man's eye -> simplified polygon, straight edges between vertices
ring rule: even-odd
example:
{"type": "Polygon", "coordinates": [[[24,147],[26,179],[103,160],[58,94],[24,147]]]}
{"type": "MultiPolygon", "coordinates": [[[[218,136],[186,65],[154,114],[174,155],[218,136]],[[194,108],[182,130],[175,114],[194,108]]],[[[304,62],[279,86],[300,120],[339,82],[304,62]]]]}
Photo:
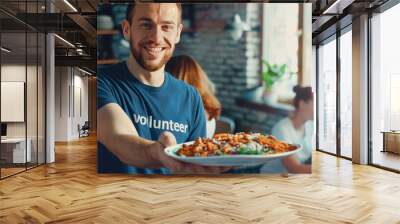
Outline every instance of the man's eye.
{"type": "Polygon", "coordinates": [[[147,23],[143,23],[142,25],[141,23],[141,27],[145,29],[151,29],[152,27],[152,25],[147,23]]]}
{"type": "Polygon", "coordinates": [[[174,26],[172,25],[164,25],[163,28],[163,30],[168,31],[169,31],[173,30],[174,26]]]}

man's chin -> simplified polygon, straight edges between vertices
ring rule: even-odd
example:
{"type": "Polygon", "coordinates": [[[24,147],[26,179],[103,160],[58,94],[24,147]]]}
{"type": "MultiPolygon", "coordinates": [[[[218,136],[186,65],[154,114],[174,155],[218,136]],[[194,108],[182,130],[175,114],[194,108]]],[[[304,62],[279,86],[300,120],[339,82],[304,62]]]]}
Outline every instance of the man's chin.
{"type": "Polygon", "coordinates": [[[150,72],[153,72],[158,70],[162,68],[163,66],[163,64],[161,63],[155,64],[151,64],[145,63],[141,66],[145,67],[143,68],[150,72]]]}
{"type": "Polygon", "coordinates": [[[140,66],[144,69],[150,72],[153,72],[158,70],[162,68],[168,61],[171,57],[173,55],[163,55],[163,57],[154,59],[147,58],[146,56],[142,56],[141,54],[135,54],[133,51],[133,55],[140,66]]]}

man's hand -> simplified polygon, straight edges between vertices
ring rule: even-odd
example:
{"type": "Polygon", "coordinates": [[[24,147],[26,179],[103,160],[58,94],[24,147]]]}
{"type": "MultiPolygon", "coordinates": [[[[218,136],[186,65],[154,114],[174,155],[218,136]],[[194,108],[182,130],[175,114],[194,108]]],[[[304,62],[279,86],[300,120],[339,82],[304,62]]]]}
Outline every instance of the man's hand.
{"type": "Polygon", "coordinates": [[[226,171],[232,168],[230,167],[202,166],[193,164],[185,163],[174,159],[165,154],[164,149],[170,146],[176,145],[176,139],[174,135],[170,132],[163,132],[160,136],[157,142],[155,142],[152,148],[152,153],[153,158],[157,160],[166,167],[171,170],[172,173],[179,174],[218,174],[226,171]]]}
{"type": "Polygon", "coordinates": [[[157,169],[161,167],[166,167],[175,173],[189,173],[187,174],[200,173],[215,174],[223,172],[229,169],[229,168],[199,166],[181,162],[170,157],[164,153],[164,148],[171,146],[176,144],[176,140],[173,134],[169,132],[164,132],[156,142],[142,138],[138,134],[131,120],[118,104],[111,103],[102,107],[97,114],[99,122],[98,123],[98,140],[103,144],[124,163],[131,166],[142,168],[157,169]]]}

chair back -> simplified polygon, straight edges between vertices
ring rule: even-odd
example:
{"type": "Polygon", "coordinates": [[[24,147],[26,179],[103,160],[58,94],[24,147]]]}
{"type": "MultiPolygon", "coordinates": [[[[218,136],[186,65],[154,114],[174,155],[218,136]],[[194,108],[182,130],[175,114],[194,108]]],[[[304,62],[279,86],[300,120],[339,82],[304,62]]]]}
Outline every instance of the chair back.
{"type": "Polygon", "coordinates": [[[225,116],[221,116],[217,121],[216,119],[216,127],[215,134],[220,133],[234,133],[235,131],[235,124],[234,120],[230,118],[225,116]]]}

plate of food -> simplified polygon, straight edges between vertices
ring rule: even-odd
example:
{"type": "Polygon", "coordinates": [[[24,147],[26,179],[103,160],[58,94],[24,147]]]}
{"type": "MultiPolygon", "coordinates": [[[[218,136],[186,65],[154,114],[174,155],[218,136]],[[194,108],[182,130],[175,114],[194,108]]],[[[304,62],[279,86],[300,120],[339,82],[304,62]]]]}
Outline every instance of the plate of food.
{"type": "Polygon", "coordinates": [[[301,150],[302,146],[298,144],[292,144],[281,141],[270,135],[265,135],[258,133],[245,133],[229,134],[223,133],[221,134],[217,134],[212,138],[198,138],[197,140],[165,148],[165,153],[171,157],[184,162],[207,166],[251,166],[263,164],[271,160],[285,157],[293,154],[301,150]]]}

